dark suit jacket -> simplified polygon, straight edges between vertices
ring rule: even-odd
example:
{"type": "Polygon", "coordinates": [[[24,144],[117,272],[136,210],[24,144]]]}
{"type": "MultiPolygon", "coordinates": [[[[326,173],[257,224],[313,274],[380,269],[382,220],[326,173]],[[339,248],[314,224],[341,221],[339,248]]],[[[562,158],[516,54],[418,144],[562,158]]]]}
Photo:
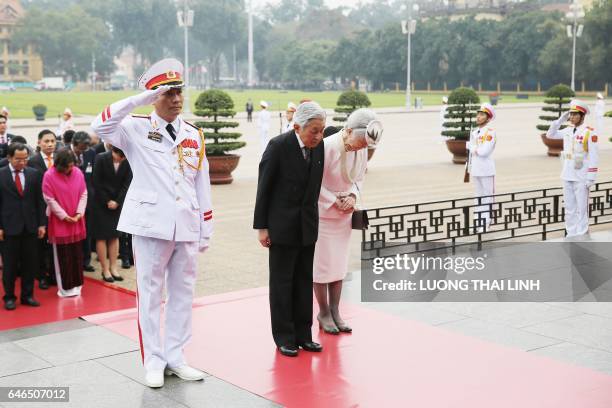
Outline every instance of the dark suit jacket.
{"type": "Polygon", "coordinates": [[[46,226],[45,207],[42,194],[42,176],[37,170],[25,167],[24,172],[25,179],[24,194],[22,198],[18,193],[9,166],[0,169],[0,229],[4,230],[5,235],[19,235],[25,232],[32,233],[36,233],[39,226],[46,226]]]}
{"type": "Polygon", "coordinates": [[[96,154],[92,148],[88,149],[82,154],[83,158],[82,163],[78,166],[84,174],[88,194],[87,207],[89,209],[94,199],[93,174],[93,169],[95,164],[96,154]]]}
{"type": "Polygon", "coordinates": [[[94,168],[93,183],[95,190],[95,198],[97,205],[107,209],[107,201],[114,200],[121,206],[124,201],[132,179],[132,172],[129,164],[127,160],[122,161],[116,173],[115,171],[112,159],[112,153],[111,151],[97,155],[94,168]]]}
{"type": "Polygon", "coordinates": [[[11,140],[15,135],[7,133],[6,136],[7,140],[6,143],[4,143],[0,144],[0,158],[6,158],[8,153],[8,144],[9,146],[11,140]]]}
{"type": "Polygon", "coordinates": [[[254,229],[268,229],[272,244],[296,246],[305,246],[315,244],[318,234],[318,202],[323,174],[324,158],[324,146],[322,142],[312,151],[310,167],[305,160],[296,137],[295,131],[291,130],[270,140],[260,162],[257,194],[254,215],[254,229]]]}
{"type": "MultiPolygon", "coordinates": [[[[37,170],[42,174],[44,174],[47,170],[46,164],[40,152],[35,152],[33,156],[28,160],[27,166],[31,168],[33,168],[37,170]]],[[[1,168],[1,163],[0,166],[1,168]]]]}
{"type": "Polygon", "coordinates": [[[96,145],[92,147],[92,148],[96,154],[97,155],[106,152],[104,143],[101,142],[96,145]]]}

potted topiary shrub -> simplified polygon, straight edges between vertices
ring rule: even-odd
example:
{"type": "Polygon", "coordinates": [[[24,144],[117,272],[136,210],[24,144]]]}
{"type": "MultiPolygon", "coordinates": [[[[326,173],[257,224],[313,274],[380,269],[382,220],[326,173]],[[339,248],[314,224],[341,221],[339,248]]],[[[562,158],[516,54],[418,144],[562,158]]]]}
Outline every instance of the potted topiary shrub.
{"type": "Polygon", "coordinates": [[[47,112],[47,108],[45,105],[41,104],[37,104],[32,107],[33,113],[35,114],[36,120],[41,121],[45,120],[45,116],[47,112]]]}
{"type": "MultiPolygon", "coordinates": [[[[368,107],[372,104],[366,93],[356,90],[349,90],[342,93],[338,98],[336,106],[334,110],[337,116],[332,117],[334,121],[341,123],[345,122],[352,112],[360,108],[368,107]]],[[[375,148],[368,148],[368,159],[369,161],[375,152],[375,148]]]]}
{"type": "Polygon", "coordinates": [[[222,132],[223,128],[237,128],[240,123],[232,121],[226,121],[222,119],[235,117],[234,103],[230,96],[222,90],[211,89],[200,94],[195,104],[196,110],[195,115],[210,119],[194,123],[195,125],[203,129],[206,137],[206,152],[209,163],[209,171],[212,184],[230,184],[233,180],[231,173],[238,165],[240,155],[227,153],[245,146],[245,142],[236,140],[242,135],[237,132],[222,132]]]}
{"type": "MultiPolygon", "coordinates": [[[[558,119],[564,112],[569,110],[568,104],[570,103],[571,98],[575,96],[575,92],[569,87],[563,84],[559,84],[550,88],[545,94],[546,98],[543,102],[547,105],[541,109],[546,113],[538,118],[544,121],[551,122],[558,119]]],[[[548,150],[547,154],[550,156],[559,156],[561,151],[563,150],[563,139],[550,139],[546,137],[546,133],[550,127],[550,123],[546,124],[538,124],[537,129],[544,132],[541,136],[543,143],[547,146],[548,150]]],[[[566,126],[562,126],[561,129],[565,127],[566,126]]]]}
{"type": "Polygon", "coordinates": [[[453,163],[460,164],[465,164],[467,157],[466,141],[469,141],[471,131],[475,124],[476,113],[479,107],[480,100],[478,95],[472,88],[461,87],[452,91],[448,98],[448,106],[445,118],[449,120],[445,122],[444,121],[442,135],[450,138],[446,140],[447,149],[453,154],[453,163]]]}

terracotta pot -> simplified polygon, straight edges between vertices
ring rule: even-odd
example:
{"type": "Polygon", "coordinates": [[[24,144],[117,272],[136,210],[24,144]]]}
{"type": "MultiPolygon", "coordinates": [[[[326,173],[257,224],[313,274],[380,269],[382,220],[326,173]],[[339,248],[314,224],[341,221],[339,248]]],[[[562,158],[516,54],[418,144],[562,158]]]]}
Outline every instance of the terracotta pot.
{"type": "Polygon", "coordinates": [[[235,170],[239,162],[240,155],[230,154],[220,156],[208,156],[207,158],[209,162],[209,169],[211,184],[232,184],[233,178],[231,174],[233,170],[235,170]]]}
{"type": "Polygon", "coordinates": [[[376,150],[376,148],[368,148],[368,161],[370,161],[370,160],[373,156],[376,150]]]}
{"type": "Polygon", "coordinates": [[[547,146],[548,150],[547,152],[548,156],[557,157],[558,157],[563,149],[563,139],[553,139],[547,138],[545,133],[544,132],[541,136],[543,143],[547,146]]]}
{"type": "Polygon", "coordinates": [[[458,164],[465,164],[467,160],[467,153],[466,142],[465,140],[447,139],[446,141],[446,145],[448,149],[453,155],[453,160],[452,158],[453,163],[458,164]]]}

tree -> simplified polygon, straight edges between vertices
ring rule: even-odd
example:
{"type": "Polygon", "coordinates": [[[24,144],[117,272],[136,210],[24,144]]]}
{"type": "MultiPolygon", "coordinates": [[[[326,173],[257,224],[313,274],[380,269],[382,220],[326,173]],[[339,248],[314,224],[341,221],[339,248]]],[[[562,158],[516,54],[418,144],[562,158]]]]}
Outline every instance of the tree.
{"type": "Polygon", "coordinates": [[[469,140],[471,129],[474,127],[476,114],[480,101],[478,95],[472,88],[461,87],[452,91],[449,97],[447,113],[444,118],[451,120],[443,124],[444,128],[451,129],[442,131],[442,135],[454,138],[456,140],[469,140]]]}
{"type": "Polygon", "coordinates": [[[109,27],[100,19],[87,14],[80,6],[74,5],[62,11],[45,10],[34,7],[29,9],[27,14],[21,21],[21,25],[13,35],[13,40],[17,46],[24,47],[29,43],[43,60],[45,75],[67,75],[78,80],[86,80],[91,70],[92,55],[96,57],[96,72],[103,74],[109,74],[115,69],[113,59],[118,49],[113,46],[111,33],[109,27]]]}
{"type": "Polygon", "coordinates": [[[242,141],[236,141],[242,135],[237,132],[219,132],[224,128],[238,128],[239,122],[218,120],[221,118],[231,118],[236,114],[233,101],[227,93],[221,90],[211,89],[200,94],[195,104],[196,109],[195,115],[207,118],[212,118],[212,121],[204,121],[196,122],[195,125],[203,129],[212,129],[211,133],[205,132],[207,139],[212,139],[212,143],[207,140],[206,147],[206,154],[212,156],[221,156],[226,155],[228,151],[236,150],[247,145],[242,141]]]}
{"type": "MultiPolygon", "coordinates": [[[[546,98],[543,102],[549,106],[545,106],[541,109],[545,112],[552,112],[553,114],[547,114],[539,116],[539,119],[549,122],[556,120],[560,117],[562,113],[569,110],[568,104],[575,95],[575,92],[571,90],[571,88],[563,84],[558,84],[549,89],[546,93],[546,98]]],[[[544,132],[548,131],[550,124],[538,124],[536,128],[544,132]]],[[[564,128],[565,126],[560,127],[564,128]]]]}
{"type": "Polygon", "coordinates": [[[350,90],[342,93],[339,97],[336,104],[335,112],[340,114],[343,116],[337,116],[332,119],[338,122],[343,122],[347,120],[351,113],[360,108],[365,107],[369,107],[371,104],[371,102],[366,94],[360,91],[354,90],[350,90]]]}
{"type": "Polygon", "coordinates": [[[171,54],[170,49],[177,49],[176,39],[183,39],[179,34],[175,6],[169,0],[141,0],[137,1],[119,0],[110,0],[98,3],[99,9],[106,9],[105,13],[112,28],[114,37],[121,47],[131,46],[140,58],[140,64],[144,66],[151,64],[171,54]]]}
{"type": "Polygon", "coordinates": [[[220,76],[220,68],[221,56],[224,52],[228,52],[234,44],[245,38],[247,20],[243,0],[194,0],[193,5],[195,20],[194,26],[192,30],[192,38],[199,42],[203,48],[203,54],[205,54],[213,81],[218,81],[220,76]]]}

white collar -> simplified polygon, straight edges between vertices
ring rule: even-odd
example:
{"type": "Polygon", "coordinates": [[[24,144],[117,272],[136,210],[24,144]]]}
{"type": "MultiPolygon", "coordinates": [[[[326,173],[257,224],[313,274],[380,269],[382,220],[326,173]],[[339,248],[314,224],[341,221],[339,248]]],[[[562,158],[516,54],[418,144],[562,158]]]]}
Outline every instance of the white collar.
{"type": "MultiPolygon", "coordinates": [[[[10,164],[8,166],[11,172],[12,175],[15,171],[14,166],[13,168],[12,164],[8,163],[10,164]]],[[[25,173],[25,169],[23,170],[21,170],[20,173],[23,173],[21,172],[25,173]]]]}
{"type": "MultiPolygon", "coordinates": [[[[42,150],[39,152],[42,158],[45,159],[48,157],[42,150]]],[[[52,152],[50,156],[51,158],[52,160],[54,156],[54,152],[52,152]]]]}
{"type": "Polygon", "coordinates": [[[175,135],[179,135],[178,134],[180,130],[181,118],[180,114],[173,122],[168,122],[162,118],[154,111],[153,111],[151,115],[151,119],[154,124],[154,126],[158,128],[159,129],[165,129],[168,123],[172,124],[173,127],[175,132],[175,135]]]}
{"type": "Polygon", "coordinates": [[[302,149],[306,146],[305,145],[302,141],[297,132],[295,132],[296,137],[298,141],[300,148],[301,149],[302,149]]]}

